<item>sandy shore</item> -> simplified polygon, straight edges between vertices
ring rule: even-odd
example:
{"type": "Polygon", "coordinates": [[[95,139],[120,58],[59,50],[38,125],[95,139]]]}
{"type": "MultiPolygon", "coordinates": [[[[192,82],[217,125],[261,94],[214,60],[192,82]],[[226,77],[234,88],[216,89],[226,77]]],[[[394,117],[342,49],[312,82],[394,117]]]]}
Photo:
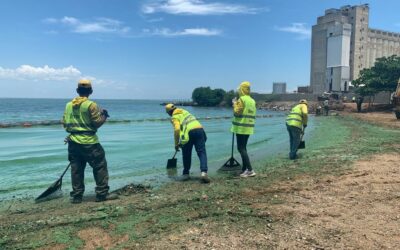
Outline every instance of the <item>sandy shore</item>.
{"type": "Polygon", "coordinates": [[[38,249],[96,249],[100,247],[107,249],[318,249],[396,249],[400,241],[400,180],[398,132],[398,122],[385,113],[359,114],[350,113],[343,117],[318,118],[323,129],[316,133],[316,139],[307,143],[307,150],[301,153],[302,157],[294,162],[281,158],[267,160],[263,169],[258,169],[258,177],[243,180],[229,174],[216,176],[210,185],[204,185],[195,180],[183,183],[179,182],[170,183],[158,190],[142,189],[128,193],[119,200],[98,204],[90,196],[81,205],[71,205],[66,198],[35,205],[25,201],[14,201],[1,205],[0,248],[9,249],[27,248],[38,249]],[[361,128],[360,120],[366,121],[361,128]],[[368,125],[371,120],[375,125],[368,125]]]}

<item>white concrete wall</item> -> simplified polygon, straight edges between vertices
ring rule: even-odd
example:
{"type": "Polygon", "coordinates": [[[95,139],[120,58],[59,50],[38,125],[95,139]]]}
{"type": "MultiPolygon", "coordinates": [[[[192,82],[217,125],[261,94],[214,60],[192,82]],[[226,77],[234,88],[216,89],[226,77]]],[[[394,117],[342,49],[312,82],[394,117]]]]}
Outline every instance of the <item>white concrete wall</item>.
{"type": "Polygon", "coordinates": [[[350,38],[351,37],[342,35],[343,36],[336,36],[328,37],[327,56],[327,65],[328,69],[330,67],[349,66],[350,56],[350,38]]]}

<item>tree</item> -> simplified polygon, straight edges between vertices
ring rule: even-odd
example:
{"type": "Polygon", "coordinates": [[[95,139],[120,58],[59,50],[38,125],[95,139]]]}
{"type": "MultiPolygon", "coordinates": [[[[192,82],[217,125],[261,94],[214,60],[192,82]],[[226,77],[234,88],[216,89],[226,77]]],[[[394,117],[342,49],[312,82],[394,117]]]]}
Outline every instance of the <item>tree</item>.
{"type": "Polygon", "coordinates": [[[373,67],[367,69],[363,69],[360,73],[359,78],[353,81],[353,85],[356,87],[356,91],[359,95],[364,97],[368,96],[373,97],[380,91],[388,91],[392,92],[396,89],[398,81],[400,77],[400,56],[392,55],[394,56],[378,58],[375,63],[373,67]]]}
{"type": "Polygon", "coordinates": [[[212,95],[211,94],[211,90],[210,87],[197,87],[199,88],[195,88],[192,94],[192,98],[194,102],[201,106],[208,106],[208,96],[212,95]]]}
{"type": "Polygon", "coordinates": [[[200,106],[216,106],[220,104],[223,101],[225,93],[225,90],[221,89],[217,89],[213,90],[209,87],[199,87],[193,90],[192,97],[193,101],[197,103],[200,106]]]}
{"type": "Polygon", "coordinates": [[[367,69],[363,69],[360,73],[359,78],[353,81],[353,85],[357,87],[368,88],[370,91],[363,91],[366,93],[376,93],[382,91],[390,91],[392,92],[396,89],[398,80],[400,77],[400,56],[392,55],[394,56],[378,58],[375,63],[373,67],[367,69]]]}
{"type": "Polygon", "coordinates": [[[229,90],[231,91],[226,92],[224,98],[224,104],[227,106],[231,107],[232,105],[232,98],[233,100],[236,96],[236,94],[234,90],[229,90]]]}

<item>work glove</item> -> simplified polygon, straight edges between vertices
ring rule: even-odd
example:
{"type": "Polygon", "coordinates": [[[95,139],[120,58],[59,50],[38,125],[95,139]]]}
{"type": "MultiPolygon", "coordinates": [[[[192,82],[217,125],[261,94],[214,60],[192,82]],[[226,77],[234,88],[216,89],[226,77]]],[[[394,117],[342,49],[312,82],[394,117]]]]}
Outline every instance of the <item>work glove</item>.
{"type": "Polygon", "coordinates": [[[180,149],[181,145],[176,145],[175,147],[175,151],[180,151],[180,149]]]}
{"type": "Polygon", "coordinates": [[[232,99],[232,104],[235,104],[237,102],[237,98],[236,97],[232,99]]]}
{"type": "Polygon", "coordinates": [[[69,134],[66,138],[65,136],[64,143],[65,144],[66,144],[70,142],[71,141],[70,136],[69,134]]]}
{"type": "Polygon", "coordinates": [[[303,125],[303,131],[307,126],[308,125],[303,125]]]}
{"type": "Polygon", "coordinates": [[[110,117],[107,110],[106,109],[102,109],[101,113],[106,119],[110,117]]]}

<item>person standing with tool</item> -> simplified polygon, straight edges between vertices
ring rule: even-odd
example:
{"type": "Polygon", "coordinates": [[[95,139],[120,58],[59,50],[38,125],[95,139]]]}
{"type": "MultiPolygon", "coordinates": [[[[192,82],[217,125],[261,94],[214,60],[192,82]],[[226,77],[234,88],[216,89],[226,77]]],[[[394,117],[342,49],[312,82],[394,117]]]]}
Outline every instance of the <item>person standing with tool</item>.
{"type": "Polygon", "coordinates": [[[325,99],[323,103],[324,107],[325,116],[328,116],[329,114],[329,100],[327,99],[326,101],[325,99]]]}
{"type": "Polygon", "coordinates": [[[107,110],[99,108],[96,103],[87,98],[93,93],[91,81],[86,79],[81,79],[76,90],[79,96],[67,103],[62,121],[63,126],[70,135],[65,139],[68,144],[68,157],[71,167],[72,190],[70,194],[72,198],[71,203],[82,203],[83,194],[85,190],[84,179],[84,172],[87,162],[93,169],[93,173],[96,184],[95,193],[96,191],[96,202],[100,202],[119,198],[116,194],[110,194],[108,183],[109,176],[107,167],[107,163],[104,150],[100,143],[96,134],[98,128],[104,124],[108,116],[107,110]]]}
{"type": "Polygon", "coordinates": [[[206,149],[205,144],[207,139],[206,134],[203,127],[197,119],[192,114],[185,110],[180,108],[176,108],[175,104],[167,104],[165,107],[167,113],[171,118],[171,123],[173,124],[174,132],[174,147],[177,152],[182,147],[183,167],[184,167],[183,171],[182,180],[186,180],[190,179],[190,173],[192,153],[193,146],[194,146],[200,161],[201,179],[202,183],[209,183],[210,181],[207,174],[208,170],[206,149]]]}
{"type": "Polygon", "coordinates": [[[289,135],[290,141],[290,148],[289,159],[293,160],[297,158],[297,152],[301,139],[301,137],[304,133],[305,128],[307,127],[308,117],[308,103],[306,99],[301,99],[297,105],[293,107],[286,120],[286,124],[289,135]]]}
{"type": "Polygon", "coordinates": [[[256,114],[256,103],[252,97],[250,97],[250,82],[245,81],[241,83],[238,89],[239,98],[238,100],[234,99],[233,102],[233,109],[234,117],[232,123],[231,132],[236,134],[237,148],[241,156],[242,160],[242,172],[239,177],[253,177],[257,174],[253,171],[247,151],[247,143],[250,136],[254,133],[254,129],[256,114]]]}

